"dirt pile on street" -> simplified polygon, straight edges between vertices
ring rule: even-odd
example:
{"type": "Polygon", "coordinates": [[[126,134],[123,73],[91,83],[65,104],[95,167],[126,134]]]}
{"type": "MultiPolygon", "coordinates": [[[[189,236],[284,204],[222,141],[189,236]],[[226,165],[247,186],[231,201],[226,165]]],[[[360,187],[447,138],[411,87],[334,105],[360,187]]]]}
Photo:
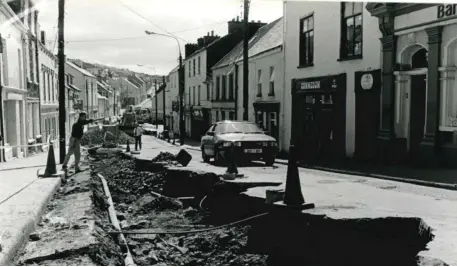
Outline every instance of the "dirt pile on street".
{"type": "Polygon", "coordinates": [[[160,152],[159,155],[152,159],[153,164],[154,163],[159,162],[171,162],[176,161],[176,156],[174,154],[167,152],[160,152]]]}
{"type": "MultiPolygon", "coordinates": [[[[180,200],[161,195],[167,171],[153,173],[146,171],[137,171],[135,161],[116,156],[110,159],[102,159],[96,163],[108,167],[100,172],[107,180],[114,203],[120,225],[123,231],[161,232],[184,232],[213,227],[213,225],[206,225],[208,213],[201,210],[196,205],[195,208],[185,206],[180,200]]],[[[243,249],[246,245],[249,226],[235,226],[209,231],[174,235],[168,234],[126,234],[127,242],[135,263],[142,266],[147,265],[266,265],[267,256],[245,254],[243,249]]],[[[163,152],[151,161],[156,162],[174,162],[176,158],[172,153],[163,152]]],[[[107,204],[101,194],[96,202],[101,207],[107,204]]],[[[93,192],[103,190],[94,188],[93,192]]]]}
{"type": "MultiPolygon", "coordinates": [[[[97,128],[90,129],[86,131],[81,140],[81,145],[85,146],[90,145],[99,145],[103,144],[104,139],[105,131],[101,130],[97,126],[97,128]]],[[[124,132],[123,131],[119,131],[119,144],[126,144],[128,139],[129,143],[133,145],[135,141],[134,138],[128,135],[124,132]]],[[[107,147],[113,147],[114,144],[113,137],[108,134],[107,137],[107,141],[106,143],[107,147]]]]}
{"type": "Polygon", "coordinates": [[[145,238],[139,235],[128,237],[130,247],[132,247],[132,253],[137,264],[142,266],[149,265],[154,265],[193,266],[197,265],[232,266],[243,266],[247,265],[266,266],[267,256],[249,254],[245,254],[243,251],[247,241],[247,232],[250,227],[232,227],[199,233],[194,233],[182,235],[149,235],[145,238]]]}

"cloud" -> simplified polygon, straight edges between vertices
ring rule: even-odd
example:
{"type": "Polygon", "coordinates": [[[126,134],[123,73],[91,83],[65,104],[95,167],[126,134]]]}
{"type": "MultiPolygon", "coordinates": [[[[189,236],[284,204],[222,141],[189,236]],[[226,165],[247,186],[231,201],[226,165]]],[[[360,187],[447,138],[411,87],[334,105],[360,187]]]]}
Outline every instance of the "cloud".
{"type": "MultiPolygon", "coordinates": [[[[130,66],[130,68],[144,72],[151,73],[150,69],[136,66],[140,64],[155,67],[158,74],[166,74],[177,65],[178,49],[175,39],[159,36],[146,36],[144,31],[148,30],[160,33],[175,32],[181,38],[189,42],[195,42],[200,37],[213,30],[217,35],[224,36],[227,32],[227,21],[241,15],[242,8],[239,0],[66,0],[65,37],[66,43],[66,53],[69,58],[78,58],[89,61],[95,61],[122,67],[130,66]],[[126,5],[150,21],[150,23],[124,6],[126,5]],[[110,41],[99,41],[109,39],[121,39],[124,38],[133,38],[124,40],[110,41]]],[[[42,30],[46,31],[49,47],[52,48],[57,32],[57,0],[40,0],[39,22],[42,30]]],[[[270,22],[282,15],[282,2],[273,0],[251,0],[250,20],[261,20],[265,22],[270,22]]],[[[180,39],[182,52],[186,42],[180,39]]]]}

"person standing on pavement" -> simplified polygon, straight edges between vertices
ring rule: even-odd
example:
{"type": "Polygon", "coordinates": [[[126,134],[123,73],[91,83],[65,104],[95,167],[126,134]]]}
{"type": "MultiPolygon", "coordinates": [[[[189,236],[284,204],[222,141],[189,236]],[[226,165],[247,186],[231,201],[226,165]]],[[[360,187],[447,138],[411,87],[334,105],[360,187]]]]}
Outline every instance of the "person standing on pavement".
{"type": "Polygon", "coordinates": [[[141,151],[142,145],[142,134],[143,130],[141,126],[138,124],[136,124],[136,126],[134,130],[135,144],[135,151],[138,151],[138,145],[141,151]]]}
{"type": "Polygon", "coordinates": [[[84,126],[95,121],[92,119],[86,120],[86,113],[81,112],[77,121],[73,124],[72,129],[70,141],[68,151],[63,163],[62,170],[66,170],[68,166],[67,165],[72,154],[74,154],[75,158],[75,172],[80,172],[79,164],[80,160],[81,152],[80,153],[81,145],[81,139],[84,133],[84,126]]]}

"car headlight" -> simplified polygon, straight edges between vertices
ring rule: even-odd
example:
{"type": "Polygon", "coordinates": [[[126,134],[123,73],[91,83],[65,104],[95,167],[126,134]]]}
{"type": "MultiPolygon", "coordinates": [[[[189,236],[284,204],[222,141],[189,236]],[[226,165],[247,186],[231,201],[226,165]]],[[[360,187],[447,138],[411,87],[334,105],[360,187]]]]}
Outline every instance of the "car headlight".
{"type": "MultiPolygon", "coordinates": [[[[222,146],[225,147],[230,147],[232,143],[232,142],[228,142],[226,141],[222,143],[222,146]]],[[[235,144],[233,145],[239,147],[241,146],[241,142],[237,141],[239,142],[233,142],[235,144]]]]}

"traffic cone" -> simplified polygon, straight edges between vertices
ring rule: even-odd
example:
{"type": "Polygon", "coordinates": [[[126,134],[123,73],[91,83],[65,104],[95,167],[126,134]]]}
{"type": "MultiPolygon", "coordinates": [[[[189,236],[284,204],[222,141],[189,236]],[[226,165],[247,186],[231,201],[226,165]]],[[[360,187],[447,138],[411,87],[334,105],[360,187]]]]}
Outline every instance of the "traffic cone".
{"type": "Polygon", "coordinates": [[[295,146],[291,145],[289,149],[289,157],[287,174],[286,181],[285,192],[283,202],[287,207],[306,209],[314,208],[314,203],[305,203],[305,201],[301,189],[298,166],[297,163],[295,146]]]}
{"type": "Polygon", "coordinates": [[[54,151],[53,145],[54,144],[50,143],[48,155],[46,168],[43,176],[45,177],[49,177],[53,175],[57,174],[57,170],[56,165],[54,151]]]}
{"type": "Polygon", "coordinates": [[[226,153],[227,169],[224,175],[224,178],[228,180],[232,180],[236,178],[240,178],[244,176],[243,174],[239,174],[237,167],[235,151],[235,147],[233,142],[232,141],[230,148],[229,153],[226,153]]]}
{"type": "Polygon", "coordinates": [[[130,143],[128,139],[127,138],[127,143],[126,152],[130,152],[130,143]]]}

